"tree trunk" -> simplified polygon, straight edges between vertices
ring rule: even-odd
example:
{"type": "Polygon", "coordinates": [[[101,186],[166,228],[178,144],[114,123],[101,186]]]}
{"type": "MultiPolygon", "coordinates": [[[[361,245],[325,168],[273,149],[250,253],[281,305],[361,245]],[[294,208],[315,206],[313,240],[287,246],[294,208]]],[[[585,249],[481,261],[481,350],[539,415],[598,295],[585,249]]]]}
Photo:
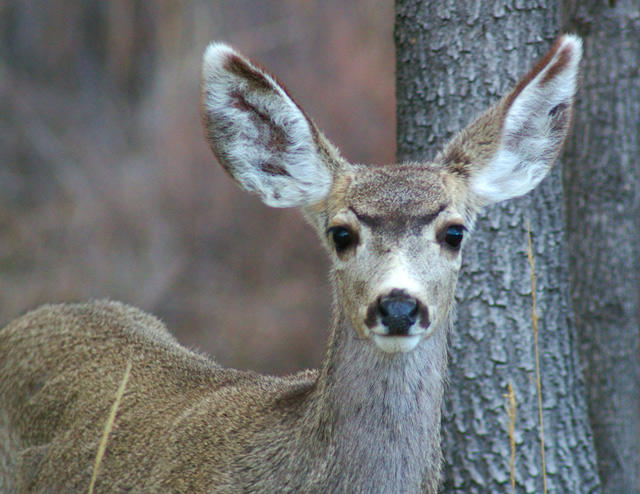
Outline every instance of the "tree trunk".
{"type": "Polygon", "coordinates": [[[574,0],[566,2],[564,14],[568,27],[584,37],[585,59],[582,88],[578,97],[573,135],[568,144],[565,162],[566,206],[573,302],[585,368],[588,405],[603,493],[640,493],[640,325],[638,308],[640,294],[640,140],[640,2],[628,0],[574,0]]]}
{"type": "MultiPolygon", "coordinates": [[[[465,493],[509,492],[511,447],[505,395],[511,382],[518,405],[515,426],[515,480],[518,492],[544,492],[531,303],[531,279],[527,253],[526,224],[530,221],[537,280],[540,362],[546,461],[546,485],[548,493],[598,493],[599,488],[570,305],[564,229],[561,171],[559,165],[535,192],[520,199],[488,208],[466,249],[460,282],[457,330],[452,336],[449,396],[445,407],[444,446],[446,462],[446,492],[465,493]]],[[[551,0],[517,2],[468,0],[445,2],[396,1],[398,133],[398,153],[400,161],[430,159],[448,138],[487,106],[497,101],[552,43],[559,33],[558,11],[551,0]]]]}

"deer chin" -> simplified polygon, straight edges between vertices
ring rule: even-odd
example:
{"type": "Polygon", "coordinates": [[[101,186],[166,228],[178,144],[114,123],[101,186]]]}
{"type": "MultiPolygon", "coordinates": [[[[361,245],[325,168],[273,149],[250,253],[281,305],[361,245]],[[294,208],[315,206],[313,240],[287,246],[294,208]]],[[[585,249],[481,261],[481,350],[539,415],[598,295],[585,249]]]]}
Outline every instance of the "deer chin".
{"type": "Polygon", "coordinates": [[[389,354],[400,353],[407,353],[415,349],[423,337],[423,333],[411,335],[395,336],[385,335],[373,333],[373,340],[378,348],[384,352],[389,354]]]}

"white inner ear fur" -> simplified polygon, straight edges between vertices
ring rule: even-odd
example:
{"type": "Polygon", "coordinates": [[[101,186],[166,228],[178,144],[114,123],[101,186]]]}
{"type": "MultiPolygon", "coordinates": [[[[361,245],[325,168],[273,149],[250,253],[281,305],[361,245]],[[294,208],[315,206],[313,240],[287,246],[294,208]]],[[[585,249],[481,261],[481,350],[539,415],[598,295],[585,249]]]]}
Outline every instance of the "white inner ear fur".
{"type": "Polygon", "coordinates": [[[202,74],[202,89],[204,110],[214,128],[219,130],[219,138],[212,138],[212,145],[217,156],[236,181],[246,190],[257,193],[267,205],[275,207],[294,207],[310,205],[323,199],[329,191],[331,183],[331,173],[319,157],[310,122],[281,86],[268,74],[231,48],[223,44],[213,43],[207,49],[203,57],[202,74]],[[227,65],[232,58],[245,65],[250,73],[263,78],[266,83],[262,89],[255,81],[228,70],[227,65]]]}
{"type": "Polygon", "coordinates": [[[499,148],[493,160],[472,179],[471,186],[475,193],[488,202],[496,202],[524,195],[535,187],[547,174],[556,158],[566,135],[566,125],[558,126],[554,121],[553,110],[570,111],[576,90],[582,43],[580,39],[571,35],[565,35],[553,57],[523,89],[513,101],[505,116],[502,136],[499,148]],[[558,62],[565,65],[558,72],[545,80],[545,78],[558,62]],[[561,58],[568,55],[568,62],[562,62],[561,58]]]}

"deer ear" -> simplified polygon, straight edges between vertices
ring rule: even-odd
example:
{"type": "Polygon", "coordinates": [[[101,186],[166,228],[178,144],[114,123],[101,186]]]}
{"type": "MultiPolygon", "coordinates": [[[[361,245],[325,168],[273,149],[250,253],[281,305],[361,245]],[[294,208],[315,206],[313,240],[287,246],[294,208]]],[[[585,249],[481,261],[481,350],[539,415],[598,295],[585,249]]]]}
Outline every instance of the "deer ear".
{"type": "Polygon", "coordinates": [[[226,45],[213,42],[204,53],[201,75],[202,117],[209,143],[218,160],[235,181],[244,189],[258,194],[266,205],[277,207],[307,206],[322,200],[329,191],[332,179],[331,170],[321,158],[319,148],[324,142],[312,122],[276,80],[263,69],[226,45]]]}
{"type": "Polygon", "coordinates": [[[582,51],[582,42],[577,36],[565,35],[558,39],[550,51],[516,87],[495,106],[473,123],[447,146],[440,157],[451,170],[468,177],[471,191],[482,205],[521,196],[535,188],[547,174],[557,158],[568,132],[572,117],[582,51]]]}

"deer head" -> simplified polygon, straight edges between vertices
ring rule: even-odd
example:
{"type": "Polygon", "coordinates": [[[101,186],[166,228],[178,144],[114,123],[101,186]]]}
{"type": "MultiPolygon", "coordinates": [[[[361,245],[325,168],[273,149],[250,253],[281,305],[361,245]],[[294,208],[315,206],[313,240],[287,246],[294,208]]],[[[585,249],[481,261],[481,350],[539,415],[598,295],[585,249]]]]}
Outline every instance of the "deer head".
{"type": "Polygon", "coordinates": [[[463,130],[430,162],[368,167],[345,161],[280,83],[264,69],[226,45],[213,43],[205,53],[202,74],[202,98],[203,118],[209,142],[221,165],[242,188],[259,195],[265,204],[275,207],[300,207],[317,232],[331,255],[337,319],[350,328],[363,345],[372,344],[385,353],[409,352],[449,322],[461,259],[461,251],[481,207],[528,193],[545,177],[557,157],[570,125],[582,44],[578,38],[568,35],[561,37],[546,56],[507,96],[463,130]]]}

